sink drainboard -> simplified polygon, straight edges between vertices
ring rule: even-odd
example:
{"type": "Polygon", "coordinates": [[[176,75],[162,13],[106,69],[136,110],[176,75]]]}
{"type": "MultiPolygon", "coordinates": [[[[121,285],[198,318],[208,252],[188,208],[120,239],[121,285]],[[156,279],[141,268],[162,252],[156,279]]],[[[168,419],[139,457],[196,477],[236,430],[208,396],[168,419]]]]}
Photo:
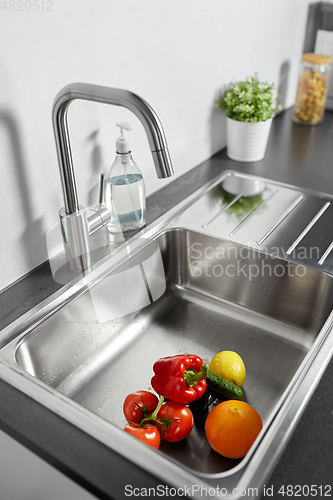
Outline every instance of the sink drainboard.
{"type": "Polygon", "coordinates": [[[243,175],[232,173],[194,204],[191,210],[191,214],[185,212],[177,222],[179,225],[196,229],[199,221],[200,231],[215,236],[231,240],[268,253],[275,256],[318,269],[329,273],[333,273],[333,235],[331,229],[331,222],[333,218],[332,199],[318,193],[300,191],[299,189],[274,182],[243,175]]]}

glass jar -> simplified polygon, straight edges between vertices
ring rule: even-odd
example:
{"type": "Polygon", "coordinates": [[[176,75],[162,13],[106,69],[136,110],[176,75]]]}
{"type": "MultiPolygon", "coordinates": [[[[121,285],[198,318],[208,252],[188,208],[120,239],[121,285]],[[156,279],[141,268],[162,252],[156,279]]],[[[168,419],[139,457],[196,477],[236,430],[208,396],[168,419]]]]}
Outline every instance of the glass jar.
{"type": "Polygon", "coordinates": [[[330,65],[332,58],[326,55],[311,53],[305,53],[302,57],[298,86],[293,118],[296,123],[307,124],[311,125],[320,123],[323,119],[328,85],[329,79],[330,65]]]}

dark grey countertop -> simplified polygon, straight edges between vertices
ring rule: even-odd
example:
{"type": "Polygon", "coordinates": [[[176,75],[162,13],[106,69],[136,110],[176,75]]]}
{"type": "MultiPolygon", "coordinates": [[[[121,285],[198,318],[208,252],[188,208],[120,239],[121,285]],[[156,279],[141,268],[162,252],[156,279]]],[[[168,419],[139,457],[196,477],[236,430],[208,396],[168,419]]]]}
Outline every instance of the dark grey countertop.
{"type": "MultiPolygon", "coordinates": [[[[111,450],[0,379],[0,428],[100,498],[105,499],[116,499],[125,498],[125,485],[129,483],[135,487],[141,488],[163,484],[158,479],[111,450]]],[[[235,170],[260,176],[293,185],[333,195],[333,112],[326,112],[324,120],[318,127],[299,126],[291,121],[291,110],[287,110],[274,119],[266,155],[262,161],[254,163],[243,163],[230,160],[223,150],[165,187],[148,198],[147,207],[147,224],[151,222],[206,182],[221,174],[225,170],[235,170]]],[[[284,498],[278,491],[281,486],[294,485],[328,485],[333,486],[332,450],[333,446],[333,394],[331,389],[333,378],[333,361],[331,361],[301,418],[266,487],[273,487],[274,494],[268,498],[284,498]]],[[[53,280],[47,263],[0,294],[0,330],[59,288],[53,280]]],[[[333,496],[333,487],[329,495],[333,496]]],[[[301,493],[297,498],[304,498],[301,493]]]]}

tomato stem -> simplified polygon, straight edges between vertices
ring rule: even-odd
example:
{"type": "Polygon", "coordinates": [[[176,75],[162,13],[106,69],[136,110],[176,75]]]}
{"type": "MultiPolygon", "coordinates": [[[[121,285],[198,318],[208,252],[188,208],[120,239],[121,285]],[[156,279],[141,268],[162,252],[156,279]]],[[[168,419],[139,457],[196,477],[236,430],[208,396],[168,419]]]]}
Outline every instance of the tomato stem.
{"type": "Polygon", "coordinates": [[[161,407],[164,402],[164,397],[160,395],[158,403],[155,409],[152,414],[148,416],[141,420],[140,424],[140,428],[141,427],[145,426],[143,424],[147,421],[158,421],[157,419],[157,415],[161,407]]]}

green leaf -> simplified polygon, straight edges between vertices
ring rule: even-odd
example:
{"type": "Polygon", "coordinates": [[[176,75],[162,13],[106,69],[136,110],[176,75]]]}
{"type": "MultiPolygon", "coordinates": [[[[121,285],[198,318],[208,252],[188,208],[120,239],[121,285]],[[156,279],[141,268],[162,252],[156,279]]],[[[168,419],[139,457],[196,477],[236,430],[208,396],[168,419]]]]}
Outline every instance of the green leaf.
{"type": "Polygon", "coordinates": [[[279,96],[274,89],[274,85],[267,82],[260,81],[256,73],[255,75],[243,81],[235,82],[230,83],[228,88],[224,94],[220,96],[215,105],[217,108],[225,110],[228,117],[238,121],[247,122],[256,122],[265,121],[274,116],[277,111],[282,107],[275,104],[279,96]]]}

